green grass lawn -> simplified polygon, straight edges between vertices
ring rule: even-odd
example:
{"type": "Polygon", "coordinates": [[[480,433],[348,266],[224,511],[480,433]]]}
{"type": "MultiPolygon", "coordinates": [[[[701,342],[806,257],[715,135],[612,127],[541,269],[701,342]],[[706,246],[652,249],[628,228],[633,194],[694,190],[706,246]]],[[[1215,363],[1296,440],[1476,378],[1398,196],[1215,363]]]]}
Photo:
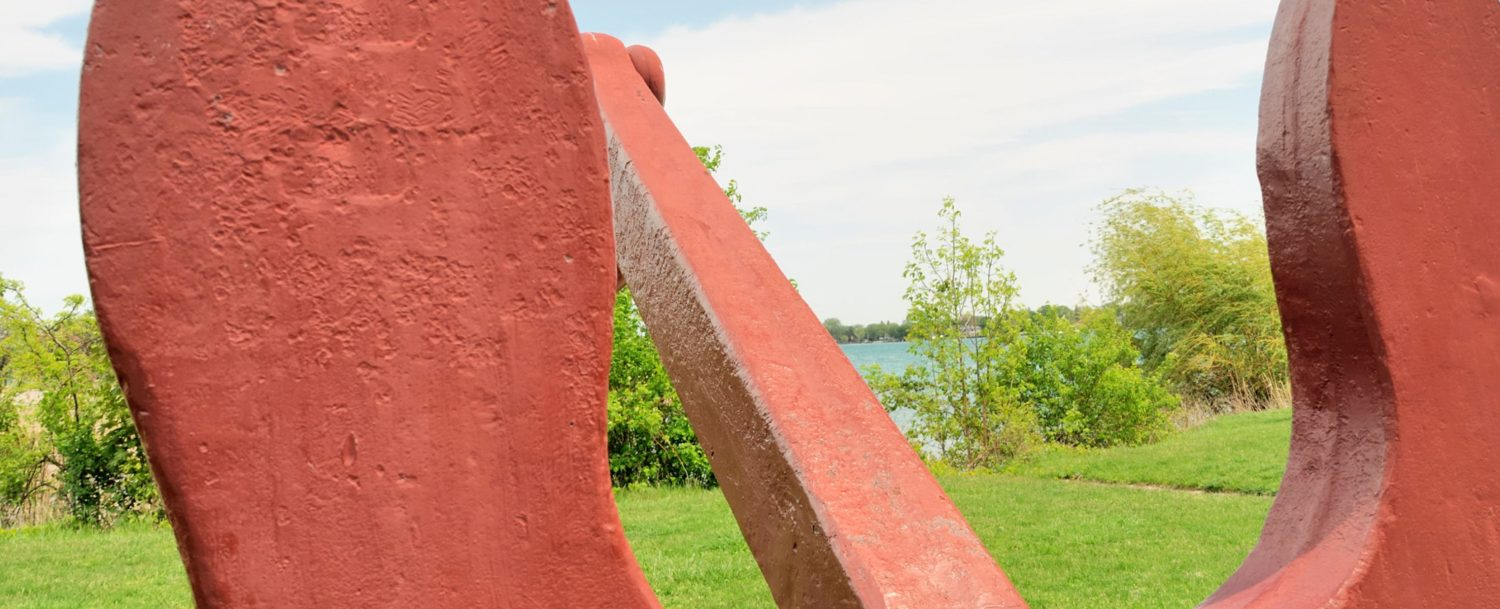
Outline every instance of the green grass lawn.
{"type": "Polygon", "coordinates": [[[20,609],[155,608],[191,607],[191,599],[185,576],[170,529],[164,526],[130,525],[103,532],[55,527],[0,532],[0,607],[20,609]]]}
{"type": "MultiPolygon", "coordinates": [[[[1262,413],[1224,418],[1151,447],[1047,456],[1025,466],[1023,474],[959,475],[942,477],[944,486],[1034,609],[1110,609],[1187,608],[1200,602],[1235,569],[1253,544],[1272,499],[1259,494],[1211,494],[1059,480],[1055,477],[1088,471],[1087,478],[1189,488],[1246,489],[1263,494],[1276,486],[1265,478],[1285,462],[1286,413],[1262,413]],[[1237,476],[1226,473],[1237,468],[1247,473],[1237,476]]],[[[191,602],[169,529],[135,524],[105,532],[50,528],[0,532],[0,607],[26,609],[89,607],[143,609],[189,607],[191,602]]],[[[773,607],[769,593],[720,493],[716,491],[652,489],[619,492],[617,501],[634,549],[664,606],[675,609],[749,609],[773,607]]]]}
{"type": "Polygon", "coordinates": [[[1291,409],[1276,410],[1219,417],[1191,430],[1176,434],[1157,444],[1088,451],[1053,449],[1016,466],[1010,472],[1033,477],[1056,478],[1252,494],[1275,495],[1286,463],[1290,439],[1291,409]]]}
{"type": "MultiPolygon", "coordinates": [[[[1202,601],[1236,568],[1255,541],[1271,500],[1258,496],[1204,494],[1117,487],[999,475],[944,477],[943,485],[1034,609],[1188,608],[1202,601]]],[[[627,532],[651,582],[666,607],[730,609],[775,607],[719,493],[651,490],[621,494],[620,504],[627,532]]]]}

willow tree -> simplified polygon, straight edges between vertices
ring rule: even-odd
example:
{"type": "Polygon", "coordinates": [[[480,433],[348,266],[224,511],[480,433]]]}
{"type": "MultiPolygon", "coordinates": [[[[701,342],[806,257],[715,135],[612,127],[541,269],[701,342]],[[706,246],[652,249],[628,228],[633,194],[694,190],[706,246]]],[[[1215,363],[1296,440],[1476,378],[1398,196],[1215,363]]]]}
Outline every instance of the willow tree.
{"type": "Polygon", "coordinates": [[[1287,358],[1269,264],[1266,239],[1259,225],[1245,215],[1198,206],[1190,195],[1172,195],[1156,191],[1131,190],[1101,204],[1102,220],[1095,229],[1092,247],[1096,259],[1092,272],[1104,295],[1118,305],[1122,320],[1139,345],[1147,368],[1162,373],[1186,399],[1218,410],[1242,404],[1262,405],[1284,393],[1287,381],[1287,358]]]}

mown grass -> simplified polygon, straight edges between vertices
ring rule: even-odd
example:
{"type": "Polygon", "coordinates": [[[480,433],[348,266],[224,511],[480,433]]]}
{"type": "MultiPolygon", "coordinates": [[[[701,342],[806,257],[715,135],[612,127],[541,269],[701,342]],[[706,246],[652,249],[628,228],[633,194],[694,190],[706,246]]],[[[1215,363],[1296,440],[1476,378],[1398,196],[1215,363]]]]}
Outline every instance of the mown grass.
{"type": "Polygon", "coordinates": [[[1248,494],[1275,495],[1286,464],[1290,439],[1291,409],[1280,409],[1219,417],[1193,429],[1175,434],[1156,444],[1096,450],[1052,449],[1010,468],[1009,473],[1033,477],[1070,479],[1248,494]]]}
{"type": "MultiPolygon", "coordinates": [[[[1203,601],[1238,565],[1253,544],[1270,503],[1267,497],[1173,492],[994,475],[949,476],[941,480],[960,509],[1034,609],[1187,608],[1203,601]]],[[[652,490],[622,494],[620,505],[636,553],[665,606],[682,608],[747,609],[775,607],[721,495],[712,492],[652,490]]]]}
{"type": "Polygon", "coordinates": [[[165,526],[135,524],[116,527],[107,531],[49,527],[0,532],[0,607],[26,609],[136,608],[142,609],[191,607],[191,596],[171,531],[165,526]]]}
{"type": "Polygon", "coordinates": [[[690,489],[644,489],[617,492],[617,503],[633,550],[661,602],[668,608],[735,609],[774,608],[770,593],[721,492],[690,489]]]}
{"type": "Polygon", "coordinates": [[[1271,502],[1268,497],[1174,492],[1000,476],[944,478],[944,486],[1033,609],[1186,609],[1200,603],[1230,575],[1253,546],[1271,502]]]}
{"type": "MultiPolygon", "coordinates": [[[[1187,488],[1244,488],[1266,492],[1268,471],[1284,463],[1285,412],[1230,416],[1172,438],[1165,449],[1136,448],[1040,458],[1024,467],[1026,474],[953,475],[940,478],[950,495],[1034,609],[1148,609],[1192,607],[1212,592],[1236,567],[1252,546],[1272,499],[1260,495],[1195,493],[1058,480],[1061,471],[1086,471],[1096,479],[1187,488]],[[1224,473],[1237,466],[1254,470],[1240,477],[1224,473]]],[[[190,607],[191,600],[169,529],[162,526],[130,525],[103,532],[54,527],[0,533],[0,607],[23,609],[77,608],[162,609],[190,607]]],[[[618,492],[618,502],[632,546],[663,604],[670,609],[771,609],[772,600],[721,494],[715,490],[647,489],[618,492]]]]}

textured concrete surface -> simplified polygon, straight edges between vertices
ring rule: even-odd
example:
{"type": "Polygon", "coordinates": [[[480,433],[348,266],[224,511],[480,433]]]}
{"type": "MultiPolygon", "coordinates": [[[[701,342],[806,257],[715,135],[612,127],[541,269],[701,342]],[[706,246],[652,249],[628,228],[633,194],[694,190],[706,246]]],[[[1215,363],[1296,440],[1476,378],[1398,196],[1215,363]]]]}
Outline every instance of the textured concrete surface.
{"type": "Polygon", "coordinates": [[[781,608],[869,607],[1001,609],[1025,605],[862,380],[702,166],[653,95],[622,43],[597,34],[584,37],[607,127],[620,266],[748,542],[781,608]]]}
{"type": "Polygon", "coordinates": [[[85,243],[95,302],[169,511],[199,607],[340,608],[551,607],[657,607],[625,543],[610,494],[605,445],[605,389],[615,275],[604,138],[580,42],[567,3],[530,0],[431,3],[389,0],[102,2],[95,11],[84,70],[80,166],[85,243]]]}
{"type": "Polygon", "coordinates": [[[1296,406],[1292,452],[1284,483],[1259,545],[1239,572],[1205,605],[1216,609],[1265,608],[1453,609],[1500,606],[1500,389],[1500,123],[1500,4],[1489,0],[1286,0],[1278,17],[1266,74],[1260,133],[1260,166],[1273,267],[1290,353],[1296,406]]]}

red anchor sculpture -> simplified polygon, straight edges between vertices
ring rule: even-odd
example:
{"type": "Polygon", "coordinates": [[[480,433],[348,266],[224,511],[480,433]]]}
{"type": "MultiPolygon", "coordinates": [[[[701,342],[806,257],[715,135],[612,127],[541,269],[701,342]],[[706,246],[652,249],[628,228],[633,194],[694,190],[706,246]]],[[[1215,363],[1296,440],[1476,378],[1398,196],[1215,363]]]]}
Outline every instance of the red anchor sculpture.
{"type": "MultiPolygon", "coordinates": [[[[566,2],[521,0],[429,4],[368,0],[292,3],[191,0],[168,4],[101,0],[95,9],[84,73],[79,152],[84,238],[95,304],[171,518],[199,607],[657,607],[618,524],[605,463],[605,386],[615,269],[631,286],[752,550],[780,607],[1018,608],[1026,605],[681,138],[664,111],[665,74],[654,52],[599,35],[579,36],[566,2]]],[[[1500,322],[1500,5],[1490,0],[1286,0],[1276,22],[1263,96],[1260,163],[1273,268],[1291,357],[1296,409],[1291,463],[1259,546],[1205,608],[1500,608],[1500,322]]]]}

